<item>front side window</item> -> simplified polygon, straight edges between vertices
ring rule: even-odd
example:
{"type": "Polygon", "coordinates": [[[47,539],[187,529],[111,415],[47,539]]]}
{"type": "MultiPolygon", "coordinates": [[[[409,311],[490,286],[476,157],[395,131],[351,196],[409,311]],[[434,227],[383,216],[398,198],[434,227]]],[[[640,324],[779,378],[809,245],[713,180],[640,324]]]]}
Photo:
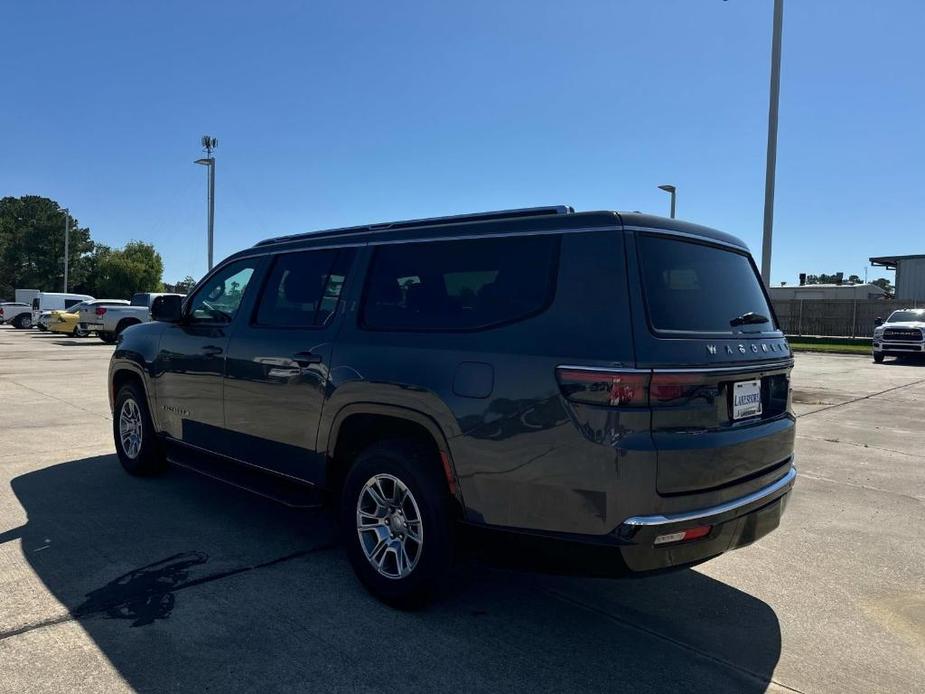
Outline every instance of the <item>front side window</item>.
{"type": "Polygon", "coordinates": [[[773,315],[750,257],[745,253],[664,236],[639,235],[638,242],[644,292],[650,323],[657,332],[676,333],[701,333],[730,334],[775,331],[773,315]]]}
{"type": "Polygon", "coordinates": [[[276,258],[260,298],[256,318],[257,326],[305,328],[323,326],[336,309],[345,278],[346,270],[354,254],[352,249],[324,249],[280,254],[276,258]]]}
{"type": "Polygon", "coordinates": [[[385,245],[376,250],[367,282],[361,317],[362,326],[370,329],[424,331],[475,330],[515,321],[542,311],[551,301],[554,291],[559,239],[556,235],[527,236],[385,245]]]}
{"type": "Polygon", "coordinates": [[[234,319],[256,266],[256,259],[247,259],[230,264],[211,277],[201,286],[193,298],[189,308],[189,318],[192,322],[207,323],[229,323],[234,319]]]}

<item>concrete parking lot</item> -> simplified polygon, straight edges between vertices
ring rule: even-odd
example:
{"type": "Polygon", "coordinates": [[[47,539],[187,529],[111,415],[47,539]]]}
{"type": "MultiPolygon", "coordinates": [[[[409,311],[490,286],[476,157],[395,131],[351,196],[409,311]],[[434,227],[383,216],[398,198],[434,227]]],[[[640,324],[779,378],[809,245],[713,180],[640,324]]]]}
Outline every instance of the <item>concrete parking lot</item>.
{"type": "Polygon", "coordinates": [[[298,512],[179,469],[147,481],[124,475],[113,452],[105,380],[110,348],[94,338],[76,339],[0,327],[0,692],[89,691],[562,691],[921,692],[925,668],[925,365],[887,363],[879,367],[863,357],[799,355],[794,376],[800,478],[780,529],[754,545],[687,571],[645,579],[613,580],[537,575],[467,562],[449,594],[427,611],[403,614],[381,605],[361,590],[333,538],[331,523],[323,512],[298,512]]]}

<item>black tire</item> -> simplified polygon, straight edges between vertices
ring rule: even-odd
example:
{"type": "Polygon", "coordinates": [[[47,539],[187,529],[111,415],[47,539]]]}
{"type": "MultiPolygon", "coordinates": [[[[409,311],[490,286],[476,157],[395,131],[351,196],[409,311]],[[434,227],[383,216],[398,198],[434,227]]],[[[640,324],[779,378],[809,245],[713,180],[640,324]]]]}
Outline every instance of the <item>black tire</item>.
{"type": "Polygon", "coordinates": [[[27,315],[22,315],[16,318],[13,323],[14,327],[20,329],[30,329],[32,326],[32,320],[31,316],[27,315]]]}
{"type": "Polygon", "coordinates": [[[878,364],[882,363],[884,360],[884,354],[882,353],[873,353],[873,361],[878,364]]]}
{"type": "Polygon", "coordinates": [[[137,476],[148,476],[158,474],[166,468],[166,459],[161,445],[156,436],[144,394],[140,386],[132,383],[122,387],[117,394],[113,416],[113,433],[116,451],[122,465],[129,474],[137,476]],[[136,451],[126,449],[126,443],[123,438],[121,428],[123,417],[134,419],[132,408],[137,408],[138,435],[141,441],[136,451]]]}
{"type": "MultiPolygon", "coordinates": [[[[341,510],[341,528],[348,557],[357,576],[371,594],[388,604],[404,609],[422,607],[444,585],[453,563],[455,546],[455,527],[452,502],[440,463],[429,448],[413,440],[392,440],[373,444],[359,454],[349,471],[343,488],[341,510]],[[371,564],[358,528],[361,494],[367,502],[366,487],[376,476],[386,476],[382,481],[384,494],[389,495],[389,478],[397,479],[410,493],[410,504],[407,497],[399,518],[408,520],[408,526],[412,526],[414,513],[418,513],[421,542],[413,552],[415,539],[398,527],[394,540],[379,536],[379,532],[390,533],[392,527],[383,519],[381,530],[372,530],[372,525],[363,533],[367,547],[380,542],[392,545],[397,542],[408,549],[408,556],[414,555],[410,571],[404,577],[387,577],[371,564]]],[[[395,553],[387,549],[381,554],[384,570],[395,572],[395,553]]]]}
{"type": "Polygon", "coordinates": [[[72,337],[79,338],[89,337],[89,331],[85,331],[81,330],[77,325],[72,332],[72,337]]]}
{"type": "Polygon", "coordinates": [[[101,341],[107,344],[111,344],[115,343],[116,339],[115,334],[107,332],[98,332],[97,335],[101,341]]]}

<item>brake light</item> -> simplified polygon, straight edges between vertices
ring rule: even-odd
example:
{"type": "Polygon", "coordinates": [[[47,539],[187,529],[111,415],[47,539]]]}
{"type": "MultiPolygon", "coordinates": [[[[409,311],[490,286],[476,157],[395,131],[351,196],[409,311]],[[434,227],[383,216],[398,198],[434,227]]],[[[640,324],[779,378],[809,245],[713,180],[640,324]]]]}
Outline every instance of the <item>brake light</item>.
{"type": "Polygon", "coordinates": [[[103,316],[107,311],[108,310],[104,307],[97,307],[95,310],[95,314],[98,316],[103,316]]]}
{"type": "Polygon", "coordinates": [[[1,306],[0,309],[0,316],[4,315],[4,310],[1,306]]]}
{"type": "Polygon", "coordinates": [[[639,371],[599,370],[588,368],[557,367],[556,375],[561,391],[569,400],[591,404],[610,406],[646,406],[648,402],[648,388],[651,372],[639,371]]]}

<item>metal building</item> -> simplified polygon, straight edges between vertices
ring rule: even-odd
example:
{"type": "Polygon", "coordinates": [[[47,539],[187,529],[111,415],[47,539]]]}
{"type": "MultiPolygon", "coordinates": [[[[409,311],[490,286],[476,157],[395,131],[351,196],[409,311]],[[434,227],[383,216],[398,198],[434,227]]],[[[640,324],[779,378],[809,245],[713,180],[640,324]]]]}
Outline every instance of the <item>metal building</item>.
{"type": "Polygon", "coordinates": [[[895,299],[902,301],[925,301],[925,254],[913,255],[877,257],[869,258],[871,265],[884,267],[896,271],[895,281],[893,283],[895,287],[895,299]]]}

